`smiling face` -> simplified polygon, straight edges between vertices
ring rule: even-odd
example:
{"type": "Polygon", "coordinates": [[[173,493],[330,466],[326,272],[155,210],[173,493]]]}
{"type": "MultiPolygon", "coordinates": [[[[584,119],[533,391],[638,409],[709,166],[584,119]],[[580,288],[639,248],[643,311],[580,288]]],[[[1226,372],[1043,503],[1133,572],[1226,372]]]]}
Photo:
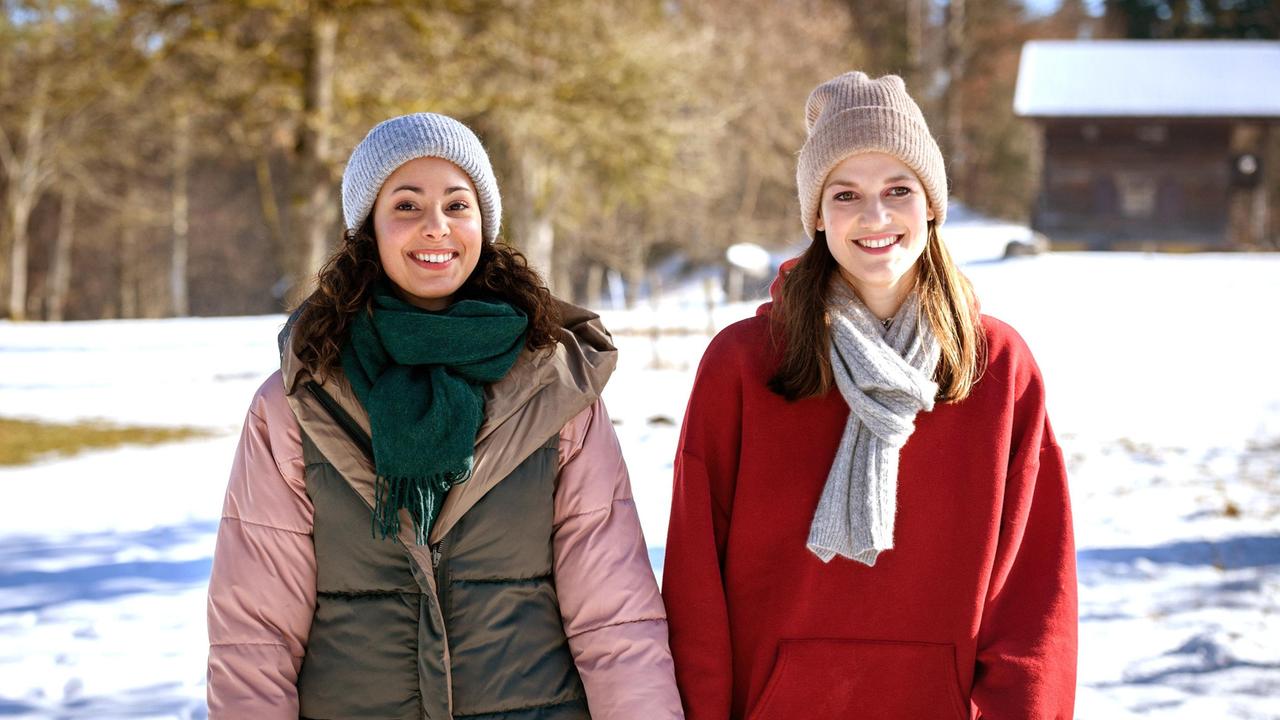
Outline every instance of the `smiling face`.
{"type": "Polygon", "coordinates": [[[474,187],[468,175],[454,164],[441,158],[417,158],[402,165],[389,176],[378,193],[372,213],[374,232],[382,266],[401,299],[423,309],[440,310],[449,306],[452,297],[477,266],[482,242],[481,215],[474,187]]]}
{"type": "Polygon", "coordinates": [[[823,187],[817,229],[825,232],[827,245],[843,277],[874,314],[883,318],[891,317],[908,295],[915,281],[917,262],[927,243],[928,221],[934,218],[922,185],[913,171],[895,157],[884,153],[861,153],[846,158],[830,172],[823,187]]]}

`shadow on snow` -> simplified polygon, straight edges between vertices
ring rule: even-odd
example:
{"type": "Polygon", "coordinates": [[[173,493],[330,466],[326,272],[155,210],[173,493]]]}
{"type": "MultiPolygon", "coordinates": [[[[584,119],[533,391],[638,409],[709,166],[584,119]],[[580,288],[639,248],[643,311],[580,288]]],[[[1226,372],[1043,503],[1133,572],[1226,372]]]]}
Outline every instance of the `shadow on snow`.
{"type": "Polygon", "coordinates": [[[37,611],[76,601],[100,601],[131,594],[181,590],[207,583],[217,521],[200,521],[177,526],[162,527],[134,533],[97,533],[57,537],[43,536],[9,536],[0,541],[0,613],[37,611]],[[195,560],[136,559],[139,551],[162,553],[172,548],[194,543],[207,544],[208,554],[195,560]],[[63,566],[56,569],[45,569],[50,563],[63,566]]]}
{"type": "Polygon", "coordinates": [[[1140,561],[1157,565],[1210,566],[1223,570],[1280,566],[1280,535],[1274,536],[1243,536],[1214,541],[1183,541],[1151,547],[1102,548],[1081,550],[1076,555],[1082,571],[1088,568],[1108,576],[1122,576],[1130,573],[1124,569],[1140,561]]]}
{"type": "Polygon", "coordinates": [[[61,720],[71,720],[111,718],[133,718],[142,716],[155,717],[159,716],[195,720],[207,718],[207,710],[204,700],[182,697],[179,683],[163,683],[150,686],[127,690],[110,697],[88,697],[47,705],[0,699],[0,716],[31,716],[61,720]]]}

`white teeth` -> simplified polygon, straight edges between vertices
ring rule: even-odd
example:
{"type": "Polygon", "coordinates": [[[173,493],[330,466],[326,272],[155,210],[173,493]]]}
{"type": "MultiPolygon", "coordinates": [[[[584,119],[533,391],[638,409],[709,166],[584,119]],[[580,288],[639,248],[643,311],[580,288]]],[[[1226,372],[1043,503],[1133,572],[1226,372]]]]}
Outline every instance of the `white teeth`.
{"type": "Polygon", "coordinates": [[[453,258],[454,254],[451,252],[449,253],[414,253],[412,254],[414,258],[420,261],[434,263],[443,263],[453,258]]]}
{"type": "Polygon", "coordinates": [[[861,246],[872,249],[886,247],[898,241],[898,236],[890,236],[877,239],[867,240],[857,240],[856,242],[861,246]]]}

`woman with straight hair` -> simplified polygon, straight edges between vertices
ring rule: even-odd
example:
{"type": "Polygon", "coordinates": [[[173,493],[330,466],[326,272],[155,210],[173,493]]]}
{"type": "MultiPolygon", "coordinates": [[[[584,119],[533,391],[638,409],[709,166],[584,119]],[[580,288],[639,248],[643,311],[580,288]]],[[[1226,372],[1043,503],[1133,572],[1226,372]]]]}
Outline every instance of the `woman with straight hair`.
{"type": "Polygon", "coordinates": [[[374,127],[352,153],[342,180],[345,237],[318,277],[318,288],[295,313],[281,335],[281,369],[269,377],[252,399],[228,487],[209,587],[208,703],[211,718],[490,718],[508,720],[681,718],[663,612],[617,439],[599,395],[616,363],[616,352],[596,315],[554,299],[520,253],[497,241],[501,212],[499,189],[485,149],[468,127],[446,116],[421,113],[393,118],[374,127]]]}
{"type": "Polygon", "coordinates": [[[806,105],[808,137],[799,155],[797,180],[803,226],[812,243],[799,258],[785,263],[772,289],[773,302],[716,335],[699,367],[680,438],[663,578],[677,678],[687,717],[697,720],[1020,718],[1072,718],[1076,664],[1077,616],[1072,525],[1063,459],[1046,415],[1044,382],[1025,342],[1007,325],[984,314],[942,240],[947,209],[946,178],[940,150],[900,77],[846,73],[815,88],[806,105]]]}

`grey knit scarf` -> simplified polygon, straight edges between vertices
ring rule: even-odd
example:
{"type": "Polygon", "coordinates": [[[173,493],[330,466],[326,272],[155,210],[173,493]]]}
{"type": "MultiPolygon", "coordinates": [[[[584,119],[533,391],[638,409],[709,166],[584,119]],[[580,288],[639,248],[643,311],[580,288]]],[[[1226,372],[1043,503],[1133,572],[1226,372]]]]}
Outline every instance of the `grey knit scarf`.
{"type": "Polygon", "coordinates": [[[892,548],[896,508],[899,453],[914,429],[918,412],[932,410],[938,387],[932,379],[940,351],[931,327],[921,315],[918,293],[910,294],[887,329],[855,295],[838,275],[833,280],[827,299],[831,331],[830,357],[836,383],[851,411],[811,525],[806,547],[826,563],[837,554],[873,567],[879,553],[892,548]]]}

